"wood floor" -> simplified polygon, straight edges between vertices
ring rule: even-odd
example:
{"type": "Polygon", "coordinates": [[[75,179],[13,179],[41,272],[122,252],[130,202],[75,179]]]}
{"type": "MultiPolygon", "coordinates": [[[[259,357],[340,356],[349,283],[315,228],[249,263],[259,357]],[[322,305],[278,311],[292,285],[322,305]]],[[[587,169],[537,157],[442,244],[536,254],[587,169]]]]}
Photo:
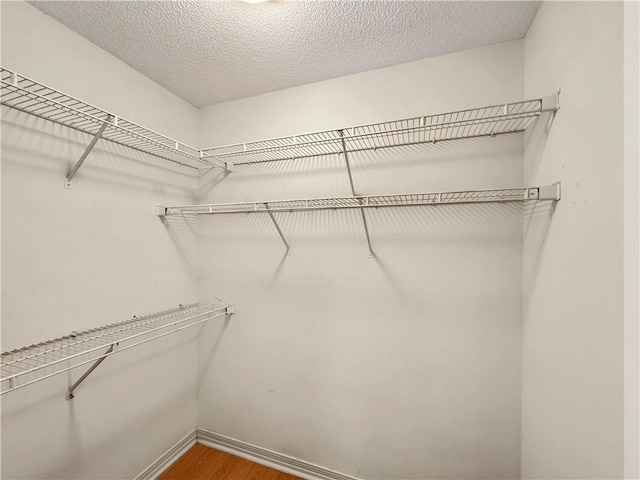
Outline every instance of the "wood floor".
{"type": "Polygon", "coordinates": [[[299,478],[249,461],[233,455],[198,444],[196,444],[159,476],[157,480],[300,480],[299,478]]]}

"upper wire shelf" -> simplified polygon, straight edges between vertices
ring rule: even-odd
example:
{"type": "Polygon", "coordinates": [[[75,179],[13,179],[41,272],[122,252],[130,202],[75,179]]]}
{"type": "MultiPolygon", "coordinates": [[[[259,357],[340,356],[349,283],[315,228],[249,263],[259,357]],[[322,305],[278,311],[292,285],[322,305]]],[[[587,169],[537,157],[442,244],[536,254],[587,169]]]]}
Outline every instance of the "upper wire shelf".
{"type": "Polygon", "coordinates": [[[269,201],[175,206],[168,207],[157,206],[157,216],[189,214],[217,214],[290,212],[303,211],[394,207],[423,206],[435,205],[504,202],[517,202],[535,200],[560,200],[560,183],[548,186],[534,187],[522,187],[498,189],[458,191],[427,193],[413,193],[355,196],[269,201]]]}
{"type": "Polygon", "coordinates": [[[0,104],[35,116],[112,142],[165,160],[186,168],[200,170],[215,167],[227,168],[227,161],[207,157],[202,151],[125,119],[10,70],[0,67],[0,104]]]}
{"type": "Polygon", "coordinates": [[[79,332],[73,332],[68,335],[2,353],[0,365],[0,395],[26,386],[87,364],[94,363],[67,392],[67,399],[73,398],[73,391],[99,363],[109,356],[113,355],[150,341],[203,323],[211,319],[233,313],[233,305],[192,304],[95,328],[79,332]]]}
{"type": "Polygon", "coordinates": [[[559,93],[548,97],[517,102],[392,121],[265,140],[203,149],[203,154],[223,161],[228,161],[238,165],[358,152],[385,148],[406,146],[521,132],[532,126],[543,113],[559,110],[559,93]]]}

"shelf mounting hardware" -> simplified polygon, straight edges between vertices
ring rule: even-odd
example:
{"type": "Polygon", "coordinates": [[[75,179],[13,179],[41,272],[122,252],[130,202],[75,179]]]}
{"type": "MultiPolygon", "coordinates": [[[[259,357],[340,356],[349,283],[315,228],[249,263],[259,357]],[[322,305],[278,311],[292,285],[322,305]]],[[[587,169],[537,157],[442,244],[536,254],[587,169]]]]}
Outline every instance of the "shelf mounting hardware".
{"type": "Polygon", "coordinates": [[[286,253],[287,257],[291,253],[290,246],[285,237],[278,223],[275,218],[273,213],[270,209],[268,203],[264,203],[264,206],[272,221],[277,231],[286,247],[286,253]]]}
{"type": "Polygon", "coordinates": [[[538,187],[529,189],[528,196],[529,199],[542,200],[548,200],[559,201],[561,198],[561,183],[558,181],[551,185],[538,187]]]}
{"type": "Polygon", "coordinates": [[[557,90],[553,95],[541,98],[541,112],[555,112],[560,109],[560,96],[561,90],[557,90]]]}
{"type": "MultiPolygon", "coordinates": [[[[355,191],[353,177],[348,155],[348,151],[346,147],[344,132],[342,129],[338,131],[341,141],[342,151],[345,161],[348,174],[351,191],[354,197],[358,197],[355,191]]],[[[374,258],[374,254],[371,242],[369,230],[367,221],[364,209],[360,209],[360,212],[366,236],[369,252],[369,257],[374,258]]],[[[362,199],[360,199],[360,203],[362,203],[362,199]]]]}
{"type": "Polygon", "coordinates": [[[98,358],[86,372],[72,385],[68,389],[66,393],[65,400],[72,400],[75,396],[73,392],[113,351],[117,343],[114,343],[106,350],[102,356],[98,358]]]}
{"type": "Polygon", "coordinates": [[[115,116],[109,116],[108,121],[104,122],[87,147],[79,159],[71,170],[70,170],[65,179],[65,188],[71,189],[71,181],[77,172],[84,162],[86,158],[93,149],[98,141],[102,136],[104,132],[108,126],[110,122],[114,122],[115,116]]]}

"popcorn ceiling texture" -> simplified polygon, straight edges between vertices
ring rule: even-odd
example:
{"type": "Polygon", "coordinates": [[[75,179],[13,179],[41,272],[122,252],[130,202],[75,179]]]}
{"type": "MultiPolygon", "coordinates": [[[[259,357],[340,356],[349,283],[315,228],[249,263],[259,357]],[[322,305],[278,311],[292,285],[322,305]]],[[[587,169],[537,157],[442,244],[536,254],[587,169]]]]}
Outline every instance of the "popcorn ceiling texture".
{"type": "Polygon", "coordinates": [[[422,59],[443,54],[523,37],[542,2],[529,2],[323,1],[275,1],[256,5],[246,4],[236,0],[211,2],[163,1],[33,1],[29,3],[114,55],[140,72],[197,107],[422,59]]]}

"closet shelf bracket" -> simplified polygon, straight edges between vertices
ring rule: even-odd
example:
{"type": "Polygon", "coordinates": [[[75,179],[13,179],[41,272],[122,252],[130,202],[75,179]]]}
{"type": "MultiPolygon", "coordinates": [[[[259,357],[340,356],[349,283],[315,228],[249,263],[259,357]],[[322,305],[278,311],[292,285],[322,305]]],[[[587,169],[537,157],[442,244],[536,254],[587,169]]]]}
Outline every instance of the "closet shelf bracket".
{"type": "Polygon", "coordinates": [[[264,206],[265,209],[269,215],[279,235],[286,247],[286,254],[287,256],[291,254],[290,246],[285,237],[278,223],[275,218],[274,214],[271,211],[269,206],[268,203],[265,203],[264,206]]]}
{"type": "Polygon", "coordinates": [[[552,95],[545,97],[541,98],[541,112],[555,112],[560,109],[560,95],[561,91],[559,90],[552,95]]]}
{"type": "Polygon", "coordinates": [[[71,190],[71,182],[73,178],[79,169],[82,165],[89,154],[93,149],[98,141],[102,136],[110,122],[117,126],[117,121],[116,117],[110,115],[107,122],[104,122],[87,147],[79,159],[74,166],[69,172],[66,177],[64,187],[71,190]]]}
{"type": "Polygon", "coordinates": [[[537,200],[548,200],[559,201],[561,198],[561,184],[559,181],[550,185],[537,187],[529,189],[529,195],[530,199],[537,200]]]}
{"type": "MultiPolygon", "coordinates": [[[[349,158],[348,150],[345,143],[345,138],[343,130],[339,130],[339,134],[341,142],[342,153],[344,157],[349,179],[351,191],[353,196],[357,197],[355,189],[351,167],[350,163],[349,158]]],[[[374,258],[374,252],[372,246],[368,225],[364,209],[360,208],[360,213],[364,228],[368,247],[369,251],[369,258],[374,258]]]]}
{"type": "Polygon", "coordinates": [[[102,356],[98,358],[86,372],[72,385],[68,388],[65,399],[70,400],[74,398],[75,396],[73,392],[109,355],[113,352],[116,345],[119,345],[116,343],[114,343],[106,350],[102,356]]]}

